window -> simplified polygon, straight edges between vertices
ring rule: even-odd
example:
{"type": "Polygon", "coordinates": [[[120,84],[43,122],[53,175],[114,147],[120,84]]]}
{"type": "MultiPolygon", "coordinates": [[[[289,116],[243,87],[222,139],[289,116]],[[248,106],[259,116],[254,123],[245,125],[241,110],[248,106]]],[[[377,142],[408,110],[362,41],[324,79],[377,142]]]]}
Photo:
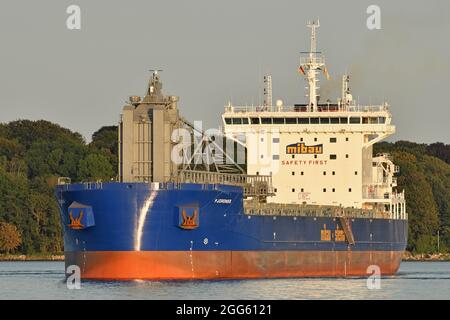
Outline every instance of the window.
{"type": "Polygon", "coordinates": [[[350,117],[350,124],[360,124],[361,122],[361,118],[359,117],[350,117]]]}
{"type": "Polygon", "coordinates": [[[225,118],[225,123],[229,125],[230,124],[232,123],[231,118],[225,118]]]}
{"type": "Polygon", "coordinates": [[[284,118],[273,118],[273,124],[284,124],[284,118]]]}
{"type": "Polygon", "coordinates": [[[295,192],[295,188],[292,188],[292,192],[295,192]]]}
{"type": "Polygon", "coordinates": [[[313,124],[319,124],[319,118],[310,118],[310,123],[313,124]]]}
{"type": "Polygon", "coordinates": [[[274,192],[276,193],[277,192],[277,188],[274,188],[274,192]]]}
{"type": "Polygon", "coordinates": [[[251,124],[259,124],[260,123],[259,118],[250,118],[251,124]]]}
{"type": "Polygon", "coordinates": [[[323,175],[326,175],[326,171],[323,171],[323,175]]]}
{"type": "Polygon", "coordinates": [[[332,192],[335,192],[335,188],[332,188],[332,192]]]}
{"type": "Polygon", "coordinates": [[[340,119],[340,123],[343,124],[347,124],[348,122],[348,118],[344,117],[341,117],[340,119]]]}
{"type": "Polygon", "coordinates": [[[350,138],[346,137],[346,141],[349,141],[349,139],[350,138]]]}
{"type": "Polygon", "coordinates": [[[256,175],[259,175],[259,172],[256,172],[256,175]]]}
{"type": "Polygon", "coordinates": [[[332,171],[332,175],[335,175],[335,171],[332,171]]]}
{"type": "Polygon", "coordinates": [[[292,155],[292,159],[295,159],[295,155],[292,155]]]}
{"type": "Polygon", "coordinates": [[[330,122],[330,118],[320,118],[320,123],[323,124],[329,124],[330,122]]]}
{"type": "Polygon", "coordinates": [[[314,158],[317,159],[317,154],[316,155],[315,153],[314,158]]]}
{"type": "Polygon", "coordinates": [[[304,192],[304,190],[305,189],[301,188],[301,192],[304,192]]]}
{"type": "Polygon", "coordinates": [[[356,175],[359,173],[356,171],[353,173],[356,175]]]}
{"type": "Polygon", "coordinates": [[[262,142],[264,142],[264,138],[262,136],[260,140],[262,142]]]}
{"type": "Polygon", "coordinates": [[[272,118],[261,118],[261,123],[264,124],[272,124],[272,118]]]}
{"type": "Polygon", "coordinates": [[[339,118],[330,118],[330,123],[333,124],[339,124],[339,118]]]}
{"type": "Polygon", "coordinates": [[[295,118],[286,118],[285,121],[286,124],[297,124],[297,119],[295,118]]]}
{"type": "Polygon", "coordinates": [[[242,124],[242,118],[232,118],[232,123],[235,124],[242,124]]]}
{"type": "Polygon", "coordinates": [[[347,158],[349,158],[349,155],[347,154],[344,156],[347,158]]]}
{"type": "Polygon", "coordinates": [[[384,117],[379,117],[378,120],[379,125],[380,124],[384,124],[386,120],[386,118],[384,117]]]}
{"type": "Polygon", "coordinates": [[[292,174],[293,177],[295,174],[294,170],[291,174],[292,174]]]}
{"type": "Polygon", "coordinates": [[[314,138],[314,141],[317,142],[317,138],[314,138]]]}
{"type": "Polygon", "coordinates": [[[323,188],[323,192],[326,192],[326,188],[323,188]]]}
{"type": "Polygon", "coordinates": [[[309,118],[298,118],[298,124],[309,124],[309,118]]]}
{"type": "Polygon", "coordinates": [[[300,141],[303,142],[303,138],[300,138],[300,141]]]}
{"type": "Polygon", "coordinates": [[[369,122],[367,117],[363,117],[362,119],[362,123],[364,124],[368,124],[369,122]]]}
{"type": "Polygon", "coordinates": [[[331,137],[330,139],[330,143],[336,143],[337,142],[337,138],[335,137],[331,137]]]}
{"type": "Polygon", "coordinates": [[[261,155],[260,158],[263,159],[264,157],[264,155],[261,155]]]}
{"type": "Polygon", "coordinates": [[[302,170],[301,175],[304,175],[304,172],[302,170]]]}
{"type": "Polygon", "coordinates": [[[273,160],[279,160],[279,155],[273,155],[273,160]]]}
{"type": "Polygon", "coordinates": [[[242,121],[243,124],[248,124],[249,122],[248,118],[243,118],[242,121]]]}
{"type": "Polygon", "coordinates": [[[347,190],[350,192],[353,190],[350,188],[347,190]]]}
{"type": "Polygon", "coordinates": [[[337,158],[336,154],[330,154],[330,159],[332,160],[336,160],[337,158]]]}
{"type": "Polygon", "coordinates": [[[273,143],[279,143],[280,141],[280,139],[278,138],[273,138],[273,143]]]}

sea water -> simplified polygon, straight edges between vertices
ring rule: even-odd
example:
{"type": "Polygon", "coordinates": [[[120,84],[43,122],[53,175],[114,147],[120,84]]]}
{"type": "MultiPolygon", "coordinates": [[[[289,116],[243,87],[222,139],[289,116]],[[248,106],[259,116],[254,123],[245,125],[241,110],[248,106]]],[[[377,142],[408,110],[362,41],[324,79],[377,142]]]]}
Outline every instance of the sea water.
{"type": "Polygon", "coordinates": [[[398,273],[394,276],[381,277],[379,289],[375,289],[368,284],[367,278],[335,279],[320,278],[264,279],[253,280],[173,281],[81,281],[80,289],[69,289],[65,280],[64,262],[0,262],[0,299],[164,299],[174,299],[178,300],[191,299],[450,299],[450,262],[403,262],[398,273]]]}

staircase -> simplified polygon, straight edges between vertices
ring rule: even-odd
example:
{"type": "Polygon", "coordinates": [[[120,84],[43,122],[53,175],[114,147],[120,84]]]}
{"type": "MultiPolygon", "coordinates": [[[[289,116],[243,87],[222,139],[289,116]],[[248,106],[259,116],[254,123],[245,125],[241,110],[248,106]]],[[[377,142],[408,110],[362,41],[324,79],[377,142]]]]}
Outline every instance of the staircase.
{"type": "Polygon", "coordinates": [[[347,241],[350,245],[354,245],[355,243],[354,238],[351,227],[350,223],[350,219],[348,218],[343,217],[339,217],[340,223],[345,234],[347,241]]]}

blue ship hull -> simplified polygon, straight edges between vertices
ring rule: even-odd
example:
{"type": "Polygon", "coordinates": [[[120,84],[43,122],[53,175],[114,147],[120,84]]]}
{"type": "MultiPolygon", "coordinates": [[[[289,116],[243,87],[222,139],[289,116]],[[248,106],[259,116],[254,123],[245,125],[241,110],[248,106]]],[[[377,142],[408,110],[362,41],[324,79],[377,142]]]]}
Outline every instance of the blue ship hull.
{"type": "Polygon", "coordinates": [[[244,214],[242,188],[225,185],[122,183],[59,185],[56,192],[61,208],[61,219],[64,226],[64,238],[66,265],[80,265],[82,278],[101,279],[138,279],[246,278],[320,276],[366,276],[370,266],[375,265],[383,275],[397,272],[407,240],[407,220],[356,218],[350,221],[355,241],[353,245],[334,237],[324,242],[321,231],[328,230],[332,236],[341,228],[339,219],[331,217],[271,216],[244,214]]]}

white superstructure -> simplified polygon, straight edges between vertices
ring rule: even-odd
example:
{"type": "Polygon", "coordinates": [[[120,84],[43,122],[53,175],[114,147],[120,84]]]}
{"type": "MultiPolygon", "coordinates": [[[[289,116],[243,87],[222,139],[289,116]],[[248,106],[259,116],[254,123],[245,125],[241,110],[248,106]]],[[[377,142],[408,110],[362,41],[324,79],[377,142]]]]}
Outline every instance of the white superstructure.
{"type": "Polygon", "coordinates": [[[324,59],[316,49],[316,30],[318,22],[308,23],[311,30],[311,49],[301,57],[299,71],[303,74],[308,85],[308,103],[291,106],[284,106],[282,100],[277,100],[276,105],[272,107],[272,78],[266,76],[266,101],[263,106],[233,106],[230,102],[223,115],[224,132],[227,137],[245,143],[247,175],[271,175],[275,196],[267,198],[267,202],[327,205],[361,208],[389,212],[392,217],[399,217],[405,215],[404,194],[395,192],[396,180],[393,174],[399,171],[387,154],[373,156],[372,146],[395,132],[395,126],[391,124],[391,115],[387,104],[364,106],[357,104],[353,99],[348,88],[349,78],[346,74],[342,79],[342,97],[335,103],[320,103],[320,97],[318,93],[319,73],[323,72],[329,78],[324,59]]]}

